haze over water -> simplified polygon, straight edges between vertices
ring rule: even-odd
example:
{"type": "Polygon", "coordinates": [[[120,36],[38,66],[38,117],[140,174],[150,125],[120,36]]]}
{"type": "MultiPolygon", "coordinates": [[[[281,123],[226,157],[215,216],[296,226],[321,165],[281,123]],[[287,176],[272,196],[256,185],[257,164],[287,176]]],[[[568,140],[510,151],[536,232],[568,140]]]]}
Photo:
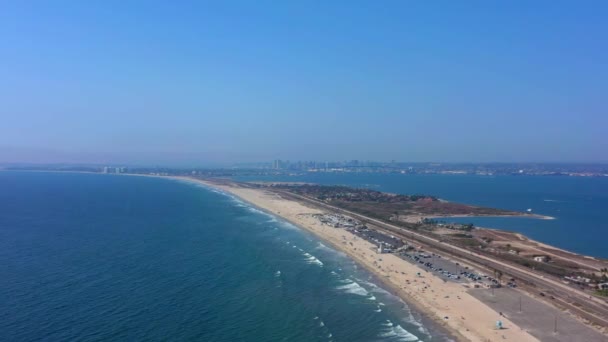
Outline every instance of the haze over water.
{"type": "Polygon", "coordinates": [[[309,173],[296,176],[265,176],[237,177],[241,180],[292,181],[309,182],[323,184],[337,184],[358,187],[364,187],[387,192],[409,194],[426,194],[457,202],[520,211],[532,209],[533,213],[555,217],[555,220],[545,220],[521,218],[503,218],[499,217],[451,218],[447,221],[467,223],[471,222],[478,226],[503,229],[522,233],[533,239],[568,250],[587,255],[608,258],[608,248],[603,237],[608,227],[605,216],[605,208],[608,208],[608,177],[574,177],[445,175],[434,174],[416,175],[366,173],[309,173]]]}
{"type": "Polygon", "coordinates": [[[0,172],[0,291],[0,341],[54,340],[59,341],[138,340],[263,341],[446,341],[441,332],[398,299],[376,285],[368,273],[357,268],[352,261],[303,231],[228,196],[188,183],[145,177],[75,174],[0,172]]]}

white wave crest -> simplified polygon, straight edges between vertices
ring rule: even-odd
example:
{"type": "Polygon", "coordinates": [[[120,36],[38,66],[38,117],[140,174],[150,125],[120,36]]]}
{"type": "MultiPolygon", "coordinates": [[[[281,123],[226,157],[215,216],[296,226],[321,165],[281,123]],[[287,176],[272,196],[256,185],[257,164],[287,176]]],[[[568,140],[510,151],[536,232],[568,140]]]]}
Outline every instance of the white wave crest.
{"type": "Polygon", "coordinates": [[[330,248],[326,246],[326,245],[321,242],[318,242],[318,244],[316,248],[317,249],[330,249],[330,248]]]}
{"type": "Polygon", "coordinates": [[[370,282],[357,279],[359,281],[360,281],[367,286],[371,288],[370,290],[371,292],[380,293],[384,295],[391,296],[392,296],[392,294],[386,290],[373,283],[370,282]]]}
{"type": "Polygon", "coordinates": [[[294,230],[299,230],[297,231],[301,230],[296,226],[288,222],[280,220],[276,220],[278,221],[276,222],[281,228],[285,229],[294,230]]]}
{"type": "Polygon", "coordinates": [[[346,285],[339,286],[335,289],[341,290],[347,293],[352,294],[363,296],[368,296],[369,292],[364,288],[356,282],[352,282],[346,285]]]}
{"type": "Polygon", "coordinates": [[[319,259],[312,255],[306,252],[304,252],[304,256],[306,256],[306,259],[307,263],[311,264],[315,264],[321,266],[325,265],[319,260],[319,259]]]}
{"type": "Polygon", "coordinates": [[[399,325],[394,326],[390,326],[389,328],[384,329],[384,332],[380,334],[380,337],[387,337],[396,338],[398,341],[411,342],[419,341],[418,337],[404,329],[399,325]]]}
{"type": "Polygon", "coordinates": [[[251,212],[259,214],[263,214],[265,216],[270,216],[270,218],[274,218],[274,217],[270,215],[265,212],[250,206],[248,206],[247,209],[251,212]]]}
{"type": "Polygon", "coordinates": [[[428,331],[420,321],[416,320],[416,319],[411,312],[411,310],[410,309],[409,322],[410,323],[416,326],[417,326],[419,332],[424,333],[422,334],[428,335],[430,336],[428,331]]]}

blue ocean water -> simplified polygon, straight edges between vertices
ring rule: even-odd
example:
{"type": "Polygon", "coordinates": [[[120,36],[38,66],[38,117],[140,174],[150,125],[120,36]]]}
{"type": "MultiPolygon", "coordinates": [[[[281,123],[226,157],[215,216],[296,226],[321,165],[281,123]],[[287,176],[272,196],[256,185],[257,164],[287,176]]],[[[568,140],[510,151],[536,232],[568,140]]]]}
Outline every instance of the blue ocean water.
{"type": "Polygon", "coordinates": [[[365,187],[387,192],[413,194],[417,193],[434,195],[447,200],[477,205],[522,211],[532,209],[534,213],[555,217],[555,220],[545,220],[518,218],[501,218],[497,217],[450,219],[450,221],[472,223],[479,226],[520,232],[533,239],[575,252],[598,257],[608,258],[608,249],[603,238],[608,231],[608,223],[606,212],[608,205],[608,177],[575,177],[444,175],[433,174],[422,175],[365,173],[309,173],[295,176],[269,176],[239,177],[240,180],[287,181],[298,181],[325,184],[337,184],[360,187],[365,187]]]}
{"type": "Polygon", "coordinates": [[[233,198],[189,183],[145,177],[83,174],[0,172],[0,341],[7,341],[175,341],[446,341],[447,337],[436,327],[378,285],[372,277],[343,255],[327,247],[311,235],[233,198]]]}

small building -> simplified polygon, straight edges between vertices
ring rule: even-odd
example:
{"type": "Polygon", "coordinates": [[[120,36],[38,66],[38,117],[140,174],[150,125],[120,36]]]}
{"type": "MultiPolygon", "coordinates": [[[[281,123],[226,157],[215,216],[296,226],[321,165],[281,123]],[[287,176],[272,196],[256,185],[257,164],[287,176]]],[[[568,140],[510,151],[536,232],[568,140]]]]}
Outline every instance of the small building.
{"type": "Polygon", "coordinates": [[[606,283],[599,283],[597,286],[598,289],[601,290],[608,290],[608,282],[604,282],[606,283]]]}
{"type": "Polygon", "coordinates": [[[547,262],[549,259],[549,257],[544,255],[536,255],[533,257],[534,261],[539,262],[547,262]]]}

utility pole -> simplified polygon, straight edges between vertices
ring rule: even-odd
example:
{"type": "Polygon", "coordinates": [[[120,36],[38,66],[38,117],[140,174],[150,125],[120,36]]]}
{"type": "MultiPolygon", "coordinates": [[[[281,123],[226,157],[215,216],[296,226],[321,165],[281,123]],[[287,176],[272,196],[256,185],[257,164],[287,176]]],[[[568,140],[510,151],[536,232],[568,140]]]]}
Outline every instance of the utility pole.
{"type": "Polygon", "coordinates": [[[519,313],[523,312],[522,311],[522,299],[520,295],[519,300],[519,313]]]}
{"type": "Polygon", "coordinates": [[[557,315],[555,316],[554,327],[554,334],[557,334],[557,315]]]}

